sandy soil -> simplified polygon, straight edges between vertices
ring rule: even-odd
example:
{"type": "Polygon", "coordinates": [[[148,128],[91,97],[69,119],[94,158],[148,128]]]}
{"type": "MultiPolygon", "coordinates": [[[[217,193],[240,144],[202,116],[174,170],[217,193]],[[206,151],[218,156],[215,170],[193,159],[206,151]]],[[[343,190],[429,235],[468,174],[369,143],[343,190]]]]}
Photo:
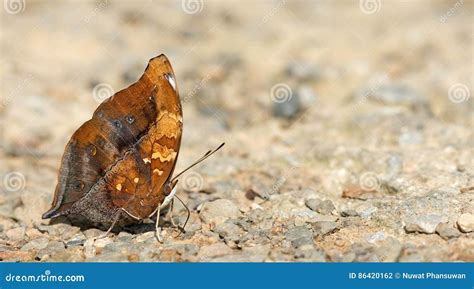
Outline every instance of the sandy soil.
{"type": "MultiPolygon", "coordinates": [[[[474,200],[473,1],[231,1],[60,1],[8,1],[1,10],[0,179],[0,261],[403,261],[474,261],[474,200]],[[184,109],[184,136],[176,171],[184,168],[206,151],[225,141],[226,148],[182,178],[178,192],[193,212],[185,234],[179,235],[164,215],[164,244],[154,240],[152,223],[130,226],[104,239],[94,240],[102,231],[70,225],[66,219],[54,224],[40,218],[52,201],[61,155],[72,133],[88,118],[103,99],[137,80],[150,58],[165,52],[174,67],[184,109]]],[[[185,211],[179,205],[174,210],[175,221],[184,221],[185,211]]]]}

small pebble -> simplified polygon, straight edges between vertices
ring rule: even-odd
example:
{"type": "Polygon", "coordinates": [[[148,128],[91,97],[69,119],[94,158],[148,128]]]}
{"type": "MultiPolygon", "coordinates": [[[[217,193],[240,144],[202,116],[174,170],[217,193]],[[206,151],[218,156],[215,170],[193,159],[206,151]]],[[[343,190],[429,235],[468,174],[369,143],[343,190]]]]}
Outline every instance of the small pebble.
{"type": "Polygon", "coordinates": [[[195,233],[200,230],[201,230],[202,226],[202,223],[198,216],[194,214],[192,214],[185,229],[186,233],[190,233],[191,234],[195,233]]]}
{"type": "Polygon", "coordinates": [[[328,200],[324,200],[316,211],[321,214],[326,215],[334,214],[336,211],[336,209],[332,201],[328,200]]]}
{"type": "Polygon", "coordinates": [[[329,215],[336,211],[336,209],[332,201],[328,200],[320,201],[322,200],[316,199],[307,199],[305,203],[307,207],[311,209],[312,210],[324,215],[329,215]]]}
{"type": "Polygon", "coordinates": [[[78,246],[82,246],[86,240],[86,239],[85,235],[81,232],[75,235],[70,239],[66,242],[66,246],[69,247],[78,246]]]}
{"type": "Polygon", "coordinates": [[[320,199],[310,198],[305,201],[305,205],[309,208],[314,211],[316,211],[319,206],[321,202],[321,200],[320,199]]]}
{"type": "Polygon", "coordinates": [[[474,230],[474,214],[470,214],[466,213],[461,215],[460,215],[457,221],[457,224],[460,230],[461,231],[465,233],[473,232],[474,230]]]}
{"type": "Polygon", "coordinates": [[[383,231],[379,231],[374,234],[370,235],[366,240],[370,243],[376,243],[376,242],[384,240],[386,237],[383,231]]]}
{"type": "Polygon", "coordinates": [[[26,229],[23,227],[16,227],[18,228],[14,228],[7,231],[6,234],[7,238],[12,241],[19,241],[24,239],[25,237],[26,229]]]}
{"type": "Polygon", "coordinates": [[[135,241],[138,243],[144,242],[151,238],[155,238],[155,232],[153,231],[149,231],[151,232],[146,232],[138,235],[135,237],[135,241]]]}
{"type": "Polygon", "coordinates": [[[100,229],[92,228],[83,232],[87,239],[100,237],[101,236],[104,234],[104,231],[98,230],[100,229]]]}
{"type": "Polygon", "coordinates": [[[256,180],[252,184],[249,190],[247,190],[245,195],[247,199],[254,201],[256,197],[258,197],[266,201],[269,197],[268,193],[271,189],[260,181],[256,180]]]}
{"type": "Polygon", "coordinates": [[[370,218],[378,209],[372,205],[370,204],[365,204],[365,203],[356,208],[359,216],[365,219],[370,218]]]}
{"type": "Polygon", "coordinates": [[[443,218],[439,215],[424,215],[422,216],[417,216],[415,217],[405,225],[405,231],[407,231],[407,233],[420,232],[418,233],[433,234],[436,230],[436,226],[442,222],[443,218]]]}
{"type": "Polygon", "coordinates": [[[343,217],[347,217],[358,216],[358,215],[357,211],[352,209],[347,209],[349,210],[345,210],[341,212],[341,216],[343,217]]]}
{"type": "Polygon", "coordinates": [[[307,228],[304,226],[298,226],[291,228],[285,235],[286,239],[291,242],[291,245],[295,248],[297,248],[301,246],[309,244],[313,244],[313,235],[311,231],[307,228]]]}
{"type": "Polygon", "coordinates": [[[243,231],[240,227],[229,220],[227,220],[227,221],[223,223],[217,224],[213,230],[214,232],[218,233],[220,237],[224,238],[226,240],[235,241],[239,240],[241,235],[242,235],[243,231]]]}
{"type": "Polygon", "coordinates": [[[236,218],[241,214],[238,208],[231,200],[225,199],[219,199],[214,201],[204,203],[201,209],[200,217],[203,222],[207,224],[212,223],[216,224],[225,222],[228,218],[236,218]]]}
{"type": "Polygon", "coordinates": [[[46,237],[42,237],[40,238],[34,239],[30,241],[21,248],[22,251],[35,250],[39,250],[43,249],[48,245],[49,239],[46,237]]]}
{"type": "Polygon", "coordinates": [[[455,227],[450,224],[446,223],[440,223],[436,228],[436,233],[444,239],[447,240],[453,238],[459,237],[461,234],[455,227]]]}
{"type": "Polygon", "coordinates": [[[311,223],[313,230],[314,234],[323,236],[327,234],[331,233],[336,230],[337,226],[337,224],[336,222],[328,221],[317,221],[319,222],[315,222],[311,223]]]}
{"type": "Polygon", "coordinates": [[[133,237],[133,235],[127,232],[123,231],[121,231],[117,236],[116,238],[117,240],[122,242],[126,242],[130,241],[133,237]]]}
{"type": "Polygon", "coordinates": [[[104,238],[96,239],[94,243],[94,246],[98,248],[102,248],[106,246],[108,244],[112,243],[113,241],[110,237],[106,237],[104,238]]]}
{"type": "Polygon", "coordinates": [[[439,215],[431,214],[429,215],[425,215],[413,217],[413,219],[406,224],[405,227],[406,232],[410,233],[415,232],[417,232],[429,234],[433,234],[435,232],[437,225],[441,223],[443,218],[439,215]]]}
{"type": "Polygon", "coordinates": [[[84,255],[86,258],[90,258],[96,255],[96,249],[94,246],[94,240],[92,237],[91,239],[87,239],[84,243],[84,252],[83,250],[84,255]]]}
{"type": "Polygon", "coordinates": [[[66,249],[63,242],[57,241],[50,241],[45,248],[41,249],[37,254],[37,258],[38,257],[41,259],[45,258],[43,257],[45,256],[49,256],[57,253],[66,249]]]}
{"type": "Polygon", "coordinates": [[[38,229],[34,228],[28,228],[25,233],[28,238],[30,239],[34,239],[38,238],[42,236],[42,234],[38,229]]]}
{"type": "Polygon", "coordinates": [[[375,251],[381,261],[386,262],[397,262],[397,260],[400,254],[403,247],[400,241],[394,238],[389,236],[384,239],[377,242],[377,246],[375,249],[375,251]]]}

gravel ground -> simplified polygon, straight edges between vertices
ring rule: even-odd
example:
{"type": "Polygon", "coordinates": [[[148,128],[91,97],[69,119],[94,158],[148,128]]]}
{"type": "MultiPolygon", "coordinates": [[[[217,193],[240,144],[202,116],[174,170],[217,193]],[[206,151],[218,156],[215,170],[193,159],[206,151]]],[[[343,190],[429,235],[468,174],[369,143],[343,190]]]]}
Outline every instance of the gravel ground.
{"type": "MultiPolygon", "coordinates": [[[[4,6],[1,12],[0,178],[0,261],[28,262],[121,261],[246,261],[349,262],[474,261],[474,194],[473,13],[473,1],[284,1],[204,1],[187,1],[107,1],[75,2],[19,1],[20,6],[4,6]],[[134,82],[142,72],[149,58],[165,52],[174,66],[184,108],[184,136],[176,171],[184,168],[203,153],[225,140],[224,149],[181,179],[177,193],[193,212],[183,235],[170,225],[170,215],[162,216],[164,243],[155,241],[153,220],[119,229],[107,238],[95,240],[104,231],[82,224],[72,224],[67,220],[41,220],[41,215],[51,205],[61,154],[71,134],[89,117],[102,99],[134,82]]],[[[177,204],[172,218],[183,223],[186,216],[184,208],[177,204]]]]}

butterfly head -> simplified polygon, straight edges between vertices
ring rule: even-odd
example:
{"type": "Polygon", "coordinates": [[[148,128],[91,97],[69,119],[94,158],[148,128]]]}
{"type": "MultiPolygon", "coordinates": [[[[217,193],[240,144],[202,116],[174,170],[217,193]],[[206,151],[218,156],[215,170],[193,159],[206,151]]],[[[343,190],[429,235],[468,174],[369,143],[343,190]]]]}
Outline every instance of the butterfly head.
{"type": "Polygon", "coordinates": [[[178,181],[177,179],[175,180],[167,181],[164,185],[162,190],[163,190],[164,195],[166,196],[170,195],[173,190],[175,187],[178,181]]]}

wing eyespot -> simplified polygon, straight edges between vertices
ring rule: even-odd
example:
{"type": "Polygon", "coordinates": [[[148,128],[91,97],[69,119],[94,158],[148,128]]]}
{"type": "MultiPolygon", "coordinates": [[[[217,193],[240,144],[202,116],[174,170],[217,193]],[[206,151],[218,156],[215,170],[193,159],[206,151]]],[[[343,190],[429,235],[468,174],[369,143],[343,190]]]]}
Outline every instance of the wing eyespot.
{"type": "Polygon", "coordinates": [[[96,145],[91,144],[87,146],[86,150],[89,156],[95,156],[97,152],[97,150],[95,146],[96,145]]]}
{"type": "Polygon", "coordinates": [[[113,120],[113,121],[112,123],[115,128],[121,129],[122,127],[122,122],[121,124],[120,120],[113,120]]]}
{"type": "Polygon", "coordinates": [[[131,115],[127,115],[129,116],[126,116],[126,119],[127,123],[132,124],[135,122],[135,117],[131,115]]]}
{"type": "Polygon", "coordinates": [[[84,188],[84,183],[80,181],[76,181],[74,184],[74,188],[76,192],[77,191],[79,192],[83,190],[84,188]]]}

